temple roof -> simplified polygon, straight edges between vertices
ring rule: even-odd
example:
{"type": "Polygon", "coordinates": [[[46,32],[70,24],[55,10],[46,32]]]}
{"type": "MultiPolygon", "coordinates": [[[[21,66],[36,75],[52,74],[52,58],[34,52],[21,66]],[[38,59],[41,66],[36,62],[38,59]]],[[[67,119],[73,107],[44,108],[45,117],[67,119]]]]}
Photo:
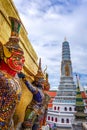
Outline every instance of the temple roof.
{"type": "Polygon", "coordinates": [[[82,92],[81,93],[83,99],[87,99],[87,97],[84,91],[82,92]]]}
{"type": "Polygon", "coordinates": [[[53,100],[57,94],[57,91],[48,91],[47,93],[51,98],[51,99],[48,105],[48,108],[52,108],[53,104],[53,100]]]}
{"type": "Polygon", "coordinates": [[[49,96],[54,98],[56,96],[57,92],[58,91],[48,91],[47,94],[48,92],[49,96]]]}

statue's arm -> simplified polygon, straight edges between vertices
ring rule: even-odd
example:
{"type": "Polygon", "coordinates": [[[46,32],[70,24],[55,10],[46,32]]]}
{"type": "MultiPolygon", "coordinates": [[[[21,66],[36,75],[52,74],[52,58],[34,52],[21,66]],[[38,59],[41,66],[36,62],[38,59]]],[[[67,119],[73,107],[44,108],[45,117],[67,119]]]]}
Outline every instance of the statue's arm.
{"type": "Polygon", "coordinates": [[[38,88],[33,86],[26,78],[24,74],[24,72],[23,74],[22,72],[18,74],[19,78],[22,78],[23,81],[27,87],[32,93],[33,95],[33,99],[38,102],[42,102],[43,98],[41,90],[40,92],[38,88]]]}
{"type": "Polygon", "coordinates": [[[35,88],[26,78],[25,74],[21,72],[17,74],[19,75],[18,76],[20,79],[21,77],[23,81],[27,87],[31,92],[33,94],[37,92],[36,86],[35,88]]]}

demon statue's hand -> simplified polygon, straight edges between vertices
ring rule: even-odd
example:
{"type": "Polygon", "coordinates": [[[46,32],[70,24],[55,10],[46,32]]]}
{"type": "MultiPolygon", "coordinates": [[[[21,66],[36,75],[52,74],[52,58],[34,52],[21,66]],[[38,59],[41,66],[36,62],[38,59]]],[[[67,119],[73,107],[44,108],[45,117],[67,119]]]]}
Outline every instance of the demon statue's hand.
{"type": "Polygon", "coordinates": [[[18,73],[18,77],[21,78],[25,78],[25,74],[23,72],[19,72],[21,73],[18,73]]]}

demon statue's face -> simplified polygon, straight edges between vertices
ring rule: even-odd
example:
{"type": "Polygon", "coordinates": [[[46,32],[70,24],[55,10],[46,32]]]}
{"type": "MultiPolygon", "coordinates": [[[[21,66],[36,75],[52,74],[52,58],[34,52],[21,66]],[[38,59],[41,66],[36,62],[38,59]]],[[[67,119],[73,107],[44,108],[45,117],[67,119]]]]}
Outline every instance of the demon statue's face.
{"type": "Polygon", "coordinates": [[[21,71],[24,64],[25,59],[24,58],[24,53],[22,48],[20,47],[19,42],[20,41],[19,34],[21,25],[21,21],[16,19],[17,18],[9,17],[11,24],[11,35],[8,41],[7,43],[6,41],[6,45],[5,43],[2,48],[3,48],[3,52],[1,56],[3,56],[0,58],[4,60],[4,61],[10,68],[11,69],[17,72],[20,72],[21,71]]]}
{"type": "Polygon", "coordinates": [[[9,67],[13,70],[19,72],[21,71],[24,64],[25,59],[24,58],[23,53],[19,52],[21,51],[15,50],[17,51],[13,51],[11,57],[6,59],[8,60],[6,61],[9,67]]]}

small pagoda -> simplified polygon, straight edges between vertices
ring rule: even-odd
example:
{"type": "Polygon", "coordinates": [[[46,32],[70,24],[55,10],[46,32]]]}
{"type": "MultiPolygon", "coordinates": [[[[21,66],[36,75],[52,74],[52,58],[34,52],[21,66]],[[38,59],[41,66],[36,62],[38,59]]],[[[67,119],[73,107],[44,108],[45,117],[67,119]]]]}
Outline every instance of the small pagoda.
{"type": "Polygon", "coordinates": [[[79,80],[78,76],[76,75],[77,82],[77,86],[76,99],[76,108],[75,119],[72,125],[73,129],[74,130],[79,130],[77,129],[82,130],[83,126],[83,122],[86,122],[87,120],[86,121],[87,117],[87,114],[83,112],[85,112],[85,107],[83,99],[81,93],[80,89],[79,80]]]}

